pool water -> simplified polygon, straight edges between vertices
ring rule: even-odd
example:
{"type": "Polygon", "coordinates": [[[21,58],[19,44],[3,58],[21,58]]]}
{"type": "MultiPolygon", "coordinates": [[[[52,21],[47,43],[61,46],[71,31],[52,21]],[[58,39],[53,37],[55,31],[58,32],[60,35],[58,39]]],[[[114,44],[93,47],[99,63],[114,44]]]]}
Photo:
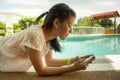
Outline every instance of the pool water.
{"type": "Polygon", "coordinates": [[[65,40],[64,41],[60,40],[59,40],[62,47],[62,51],[63,52],[59,53],[54,52],[53,55],[55,57],[63,58],[64,56],[64,58],[67,57],[73,57],[78,55],[79,56],[90,54],[93,54],[97,56],[113,55],[115,55],[120,54],[120,35],[99,35],[95,36],[73,36],[69,37],[65,40]]]}

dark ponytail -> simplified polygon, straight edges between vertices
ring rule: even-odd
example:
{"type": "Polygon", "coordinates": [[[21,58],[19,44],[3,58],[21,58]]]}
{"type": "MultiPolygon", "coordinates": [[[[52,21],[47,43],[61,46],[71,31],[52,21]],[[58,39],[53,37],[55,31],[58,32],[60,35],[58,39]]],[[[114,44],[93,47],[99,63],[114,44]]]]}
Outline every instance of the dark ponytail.
{"type": "Polygon", "coordinates": [[[47,14],[49,13],[47,12],[44,13],[37,17],[37,18],[34,23],[34,24],[38,24],[39,20],[41,20],[41,18],[42,18],[47,14]]]}
{"type": "MultiPolygon", "coordinates": [[[[53,27],[53,22],[55,18],[57,18],[61,21],[59,22],[63,22],[66,18],[67,19],[71,16],[77,17],[76,16],[76,15],[74,11],[67,5],[63,3],[60,3],[55,5],[47,12],[42,14],[36,19],[35,23],[38,24],[39,20],[44,16],[46,15],[44,22],[42,26],[42,28],[46,27],[47,30],[51,30],[53,27]]],[[[51,40],[50,41],[51,48],[55,50],[56,51],[61,52],[61,47],[59,43],[57,38],[55,38],[51,40]]]]}

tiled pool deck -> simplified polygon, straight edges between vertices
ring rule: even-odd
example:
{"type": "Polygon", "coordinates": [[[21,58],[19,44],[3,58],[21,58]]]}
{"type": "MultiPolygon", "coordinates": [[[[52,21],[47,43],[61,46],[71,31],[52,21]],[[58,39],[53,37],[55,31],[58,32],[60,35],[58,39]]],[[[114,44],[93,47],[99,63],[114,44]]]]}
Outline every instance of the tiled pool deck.
{"type": "Polygon", "coordinates": [[[91,63],[87,70],[88,71],[101,71],[114,70],[120,70],[120,55],[107,55],[104,57],[98,57],[93,63],[92,65],[91,63]]]}

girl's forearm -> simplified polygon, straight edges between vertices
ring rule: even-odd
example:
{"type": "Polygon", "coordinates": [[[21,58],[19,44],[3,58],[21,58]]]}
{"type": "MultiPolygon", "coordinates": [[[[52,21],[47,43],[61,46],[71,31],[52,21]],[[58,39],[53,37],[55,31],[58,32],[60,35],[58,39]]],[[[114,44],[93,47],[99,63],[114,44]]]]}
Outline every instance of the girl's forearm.
{"type": "Polygon", "coordinates": [[[64,73],[76,71],[76,67],[75,69],[74,66],[70,66],[58,67],[52,67],[46,66],[48,67],[45,67],[43,71],[40,73],[37,74],[41,76],[55,75],[61,74],[64,73]]]}
{"type": "MultiPolygon", "coordinates": [[[[48,66],[55,66],[56,67],[63,66],[67,65],[67,59],[57,59],[53,58],[49,63],[48,66]]],[[[75,56],[74,58],[70,58],[70,63],[72,64],[77,61],[77,58],[75,56]]]]}

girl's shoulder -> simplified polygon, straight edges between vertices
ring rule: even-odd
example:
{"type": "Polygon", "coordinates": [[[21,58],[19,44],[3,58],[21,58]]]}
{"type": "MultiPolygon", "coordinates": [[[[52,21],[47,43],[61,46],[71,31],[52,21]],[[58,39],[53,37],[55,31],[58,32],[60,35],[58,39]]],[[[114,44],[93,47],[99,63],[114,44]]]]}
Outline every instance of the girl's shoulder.
{"type": "Polygon", "coordinates": [[[42,34],[43,33],[42,29],[40,25],[31,25],[31,26],[24,30],[19,33],[20,34],[25,35],[29,34],[31,35],[34,34],[32,35],[38,34],[42,34]]]}

